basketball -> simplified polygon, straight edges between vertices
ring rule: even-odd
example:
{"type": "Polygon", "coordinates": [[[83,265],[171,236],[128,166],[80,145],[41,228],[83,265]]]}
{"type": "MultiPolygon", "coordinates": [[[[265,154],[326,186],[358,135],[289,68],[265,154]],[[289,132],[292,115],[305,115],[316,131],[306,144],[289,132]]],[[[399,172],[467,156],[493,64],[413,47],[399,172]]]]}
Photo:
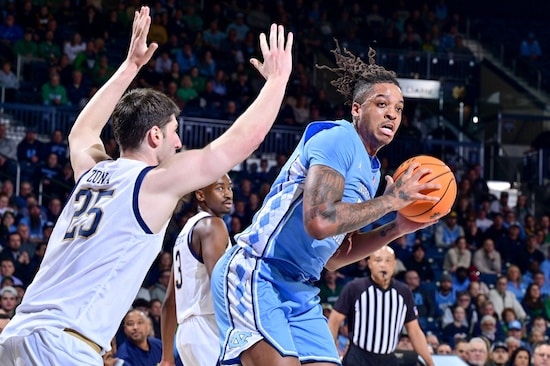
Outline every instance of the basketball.
{"type": "Polygon", "coordinates": [[[420,200],[416,201],[405,207],[399,210],[402,215],[413,221],[421,223],[429,222],[440,218],[448,213],[454,204],[457,194],[457,185],[455,177],[450,168],[441,160],[431,156],[425,155],[420,155],[411,158],[402,163],[397,169],[393,175],[394,182],[406,171],[411,163],[417,162],[421,164],[420,167],[426,167],[431,169],[431,173],[425,175],[420,178],[419,183],[425,183],[432,182],[441,184],[441,189],[430,191],[421,191],[422,194],[440,197],[439,201],[435,202],[420,200]]]}

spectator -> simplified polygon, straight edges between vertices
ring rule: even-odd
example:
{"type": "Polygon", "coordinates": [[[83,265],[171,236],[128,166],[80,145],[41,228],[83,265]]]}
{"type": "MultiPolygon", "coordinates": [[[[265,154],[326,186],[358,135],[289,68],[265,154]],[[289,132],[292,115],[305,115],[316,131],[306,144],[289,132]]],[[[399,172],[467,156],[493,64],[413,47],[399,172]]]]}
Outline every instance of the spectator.
{"type": "Polygon", "coordinates": [[[31,179],[34,177],[35,171],[42,160],[43,155],[43,143],[37,139],[37,131],[31,128],[26,131],[24,139],[17,145],[17,159],[21,167],[21,177],[23,181],[31,179]]]}
{"type": "Polygon", "coordinates": [[[456,302],[456,292],[452,286],[453,281],[451,275],[443,273],[439,280],[439,286],[438,286],[434,296],[436,309],[437,309],[437,315],[442,316],[447,308],[453,306],[456,302]]]}
{"type": "Polygon", "coordinates": [[[200,74],[198,66],[194,66],[190,69],[189,73],[193,86],[197,91],[197,92],[201,93],[205,90],[206,78],[201,75],[200,74]]]}
{"type": "Polygon", "coordinates": [[[15,141],[7,136],[8,126],[4,123],[0,123],[0,155],[5,158],[15,160],[17,160],[17,145],[15,141]]]}
{"type": "Polygon", "coordinates": [[[530,269],[533,262],[536,262],[539,267],[543,263],[545,259],[545,255],[538,249],[538,244],[537,239],[535,235],[530,235],[526,242],[517,252],[516,260],[512,261],[518,265],[519,269],[523,269],[524,274],[530,269]]]}
{"type": "Polygon", "coordinates": [[[413,247],[412,254],[410,258],[404,264],[407,270],[415,270],[419,275],[422,282],[429,282],[434,280],[434,273],[432,268],[430,264],[425,256],[425,247],[421,244],[415,244],[413,247]]]}
{"type": "Polygon", "coordinates": [[[223,98],[227,95],[228,91],[228,79],[227,75],[224,70],[218,69],[220,70],[217,70],[213,80],[213,91],[221,97],[223,98]]]}
{"type": "Polygon", "coordinates": [[[212,78],[216,75],[217,69],[217,65],[212,55],[212,51],[208,50],[205,50],[197,65],[199,67],[200,75],[201,75],[208,79],[212,78]]]}
{"type": "Polygon", "coordinates": [[[526,314],[529,319],[533,319],[538,316],[541,316],[545,319],[550,320],[550,312],[542,298],[539,286],[535,283],[531,283],[527,288],[527,290],[521,304],[526,314]]]}
{"type": "Polygon", "coordinates": [[[517,299],[521,302],[526,292],[527,288],[526,283],[522,280],[522,276],[519,267],[515,265],[510,265],[506,272],[506,276],[508,283],[507,290],[511,291],[515,295],[517,299]]]}
{"type": "Polygon", "coordinates": [[[185,23],[193,33],[196,33],[202,31],[204,22],[202,18],[198,13],[197,15],[196,7],[192,5],[191,5],[187,7],[184,17],[183,15],[183,20],[185,23]]]}
{"type": "Polygon", "coordinates": [[[219,22],[216,20],[212,20],[209,25],[207,29],[203,31],[203,38],[205,43],[216,55],[222,46],[223,42],[225,42],[227,38],[225,33],[219,29],[219,22]]]}
{"type": "Polygon", "coordinates": [[[331,271],[325,269],[323,278],[318,285],[320,291],[319,295],[321,303],[329,304],[333,307],[339,297],[342,290],[343,286],[339,281],[339,277],[343,277],[336,271],[331,271]]]}
{"type": "Polygon", "coordinates": [[[98,61],[99,56],[97,50],[95,42],[89,40],[86,44],[86,49],[83,51],[77,54],[73,64],[75,70],[81,71],[85,80],[91,80],[93,71],[95,66],[98,61]]]}
{"type": "Polygon", "coordinates": [[[29,28],[24,30],[23,38],[15,42],[13,49],[16,55],[19,56],[31,58],[35,58],[38,57],[38,44],[33,39],[33,30],[29,28]]]}
{"type": "Polygon", "coordinates": [[[95,65],[92,71],[92,76],[91,80],[93,84],[100,86],[104,84],[115,72],[115,68],[110,65],[108,57],[106,54],[100,54],[98,61],[95,65]]]}
{"type": "Polygon", "coordinates": [[[78,24],[78,29],[84,39],[95,39],[103,37],[104,29],[104,21],[101,13],[99,9],[92,5],[88,5],[82,10],[80,18],[78,24]]]}
{"type": "Polygon", "coordinates": [[[152,330],[152,322],[148,315],[140,310],[135,309],[129,311],[126,315],[123,321],[123,328],[126,339],[118,348],[116,353],[116,357],[131,365],[156,365],[160,362],[162,353],[162,344],[160,340],[151,336],[152,330]]]}
{"type": "Polygon", "coordinates": [[[66,42],[63,47],[63,53],[67,55],[69,59],[70,63],[73,63],[79,53],[85,51],[86,47],[86,43],[82,41],[81,33],[76,32],[71,35],[71,40],[66,42]]]}
{"type": "Polygon", "coordinates": [[[451,355],[452,353],[452,348],[449,344],[445,343],[440,343],[435,350],[435,354],[440,355],[451,355]]]}
{"type": "Polygon", "coordinates": [[[169,280],[170,280],[170,270],[162,270],[157,280],[153,285],[150,290],[151,298],[152,300],[157,299],[164,301],[169,280]]]}
{"type": "Polygon", "coordinates": [[[438,223],[435,229],[435,243],[437,247],[442,248],[447,248],[451,246],[460,237],[464,237],[465,233],[463,227],[457,223],[458,216],[456,212],[452,211],[442,220],[438,223]]]}
{"type": "Polygon", "coordinates": [[[473,366],[484,366],[488,359],[488,348],[487,343],[483,338],[475,337],[470,340],[468,344],[467,359],[468,365],[473,366]]]}
{"type": "Polygon", "coordinates": [[[505,343],[500,341],[495,343],[491,346],[490,359],[486,366],[503,366],[507,365],[509,357],[508,349],[505,343]]]}
{"type": "Polygon", "coordinates": [[[467,364],[468,354],[468,347],[469,345],[467,340],[465,339],[460,339],[455,342],[455,346],[453,350],[453,354],[457,356],[463,361],[467,364]]]}
{"type": "Polygon", "coordinates": [[[159,13],[155,13],[151,24],[148,36],[148,42],[156,42],[160,47],[168,42],[168,33],[166,27],[163,23],[162,19],[163,15],[159,13]]]}
{"type": "Polygon", "coordinates": [[[43,59],[51,65],[55,65],[58,61],[62,54],[59,46],[55,43],[53,30],[48,30],[45,35],[44,40],[38,44],[38,56],[43,59]]]}
{"type": "Polygon", "coordinates": [[[477,212],[476,223],[476,225],[483,233],[493,225],[493,220],[487,217],[487,212],[484,208],[480,208],[477,212]]]}
{"type": "Polygon", "coordinates": [[[14,287],[10,286],[5,286],[0,291],[0,309],[5,313],[11,317],[15,314],[15,311],[17,304],[18,306],[19,298],[17,291],[14,287]]]}
{"type": "Polygon", "coordinates": [[[472,214],[467,216],[464,228],[465,233],[465,237],[467,244],[468,250],[475,250],[481,247],[485,236],[482,229],[477,226],[476,218],[472,214]]]}
{"type": "Polygon", "coordinates": [[[539,60],[542,55],[542,50],[540,45],[534,33],[531,32],[527,35],[527,39],[522,40],[520,46],[520,56],[525,59],[531,61],[535,61],[539,60]]]}
{"type": "Polygon", "coordinates": [[[59,165],[65,165],[67,161],[68,151],[68,147],[65,141],[63,131],[59,129],[55,129],[50,136],[50,141],[44,144],[43,152],[45,156],[52,153],[56,155],[59,165]]]}
{"type": "MultiPolygon", "coordinates": [[[[80,109],[84,107],[88,99],[90,89],[84,79],[82,71],[78,70],[73,70],[71,74],[71,82],[65,86],[69,102],[74,106],[80,109]]],[[[66,156],[64,160],[66,160],[66,156]]]]}
{"type": "Polygon", "coordinates": [[[507,336],[510,336],[516,339],[520,342],[520,347],[524,347],[528,349],[531,349],[530,345],[525,341],[523,340],[524,332],[524,326],[521,321],[517,320],[514,320],[508,324],[508,327],[507,336]]]}
{"type": "Polygon", "coordinates": [[[471,264],[471,259],[472,255],[468,248],[468,244],[465,237],[459,237],[455,242],[454,246],[451,247],[446,253],[444,258],[443,269],[449,272],[454,273],[458,267],[462,267],[469,268],[471,264]]]}
{"type": "Polygon", "coordinates": [[[245,38],[250,29],[250,27],[245,23],[244,19],[244,15],[241,11],[235,15],[234,21],[229,24],[226,29],[226,34],[229,34],[229,31],[233,29],[235,30],[237,38],[237,40],[242,42],[245,38]]]}
{"type": "Polygon", "coordinates": [[[16,23],[15,14],[7,14],[5,18],[4,23],[0,25],[0,40],[4,43],[13,46],[15,42],[16,42],[23,38],[23,34],[24,34],[23,30],[20,25],[16,23]]]}
{"type": "Polygon", "coordinates": [[[13,259],[8,257],[5,257],[0,259],[0,280],[2,281],[6,278],[11,278],[12,282],[12,285],[22,285],[24,284],[22,280],[18,277],[15,276],[15,263],[13,259]]]}
{"type": "Polygon", "coordinates": [[[495,288],[490,290],[488,296],[490,300],[493,304],[496,312],[499,316],[501,316],[503,309],[509,307],[513,309],[517,313],[518,319],[522,320],[526,318],[526,313],[514,294],[511,291],[507,290],[508,282],[507,278],[504,276],[500,276],[497,280],[495,288]]]}
{"type": "Polygon", "coordinates": [[[500,253],[495,250],[495,246],[493,240],[489,238],[485,239],[481,248],[475,251],[472,262],[475,267],[481,274],[494,275],[500,274],[502,269],[501,258],[500,253]]]}
{"type": "Polygon", "coordinates": [[[448,324],[443,327],[442,334],[442,340],[450,345],[454,347],[456,337],[457,338],[467,338],[469,335],[469,327],[464,324],[466,316],[465,309],[458,305],[452,306],[452,316],[453,320],[452,323],[448,324]]]}
{"type": "Polygon", "coordinates": [[[160,54],[160,55],[156,57],[155,71],[158,73],[163,74],[170,74],[172,67],[173,61],[168,50],[163,50],[160,54]]]}
{"type": "Polygon", "coordinates": [[[194,87],[190,77],[188,74],[184,75],[181,81],[181,84],[177,91],[176,95],[185,103],[187,103],[198,98],[199,95],[197,91],[194,87]]]}
{"type": "Polygon", "coordinates": [[[152,299],[150,302],[149,312],[149,316],[152,322],[153,333],[155,338],[161,339],[161,317],[162,301],[158,299],[152,299]]]}
{"type": "Polygon", "coordinates": [[[511,211],[511,209],[508,204],[509,197],[509,193],[506,191],[501,191],[500,194],[499,199],[495,199],[491,201],[489,213],[494,216],[496,213],[500,213],[504,216],[507,212],[511,211]]]}
{"type": "Polygon", "coordinates": [[[547,278],[543,272],[539,270],[539,271],[535,272],[533,276],[533,280],[532,282],[538,285],[541,293],[541,297],[545,300],[549,299],[550,291],[550,283],[546,281],[546,277],[547,278]]]}
{"type": "Polygon", "coordinates": [[[29,232],[29,242],[34,243],[29,251],[30,259],[34,254],[35,248],[35,244],[43,241],[43,228],[47,221],[43,216],[39,205],[32,203],[27,207],[28,211],[28,216],[23,217],[19,222],[18,227],[23,224],[27,225],[29,232]]]}
{"type": "Polygon", "coordinates": [[[165,94],[182,110],[183,110],[185,106],[185,102],[177,95],[178,89],[178,83],[175,81],[169,81],[167,84],[166,90],[165,94]]]}
{"type": "Polygon", "coordinates": [[[2,64],[2,68],[0,70],[0,88],[6,88],[6,97],[8,102],[13,102],[15,98],[15,90],[19,88],[19,80],[15,74],[12,70],[12,63],[6,59],[2,64]]]}
{"type": "Polygon", "coordinates": [[[55,73],[51,73],[49,78],[49,82],[43,84],[41,88],[41,92],[43,104],[48,105],[56,106],[69,105],[69,102],[66,89],[63,85],[60,84],[60,78],[59,74],[55,73]]]}
{"type": "Polygon", "coordinates": [[[526,348],[520,347],[518,346],[511,354],[509,364],[511,366],[531,366],[531,355],[530,351],[526,348]]]}

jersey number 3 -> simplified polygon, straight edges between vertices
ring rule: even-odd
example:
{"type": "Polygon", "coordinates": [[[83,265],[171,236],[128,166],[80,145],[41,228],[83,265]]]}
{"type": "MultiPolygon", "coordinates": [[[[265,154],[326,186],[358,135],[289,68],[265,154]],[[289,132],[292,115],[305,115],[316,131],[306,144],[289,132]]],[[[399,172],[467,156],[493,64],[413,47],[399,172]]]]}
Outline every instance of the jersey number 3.
{"type": "Polygon", "coordinates": [[[113,196],[114,190],[107,190],[95,191],[87,189],[82,189],[75,194],[74,202],[76,209],[72,218],[69,228],[65,234],[64,239],[72,240],[77,236],[86,238],[93,235],[95,233],[103,215],[102,204],[113,196]]]}

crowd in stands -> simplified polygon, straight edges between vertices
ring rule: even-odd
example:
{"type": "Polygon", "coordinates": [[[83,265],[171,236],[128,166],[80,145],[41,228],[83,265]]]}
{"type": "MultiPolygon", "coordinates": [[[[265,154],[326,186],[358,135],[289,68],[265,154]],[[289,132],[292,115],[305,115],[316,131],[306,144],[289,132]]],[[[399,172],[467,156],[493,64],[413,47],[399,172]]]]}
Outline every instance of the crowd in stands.
{"type": "MultiPolygon", "coordinates": [[[[335,47],[333,37],[349,50],[363,54],[368,45],[378,48],[392,48],[416,52],[447,52],[455,54],[472,53],[462,43],[463,21],[458,12],[452,12],[443,0],[433,4],[400,1],[396,9],[380,3],[364,4],[358,1],[347,4],[342,1],[253,2],[243,1],[220,2],[216,1],[156,1],[152,9],[153,20],[149,40],[158,43],[160,47],[156,55],[142,71],[136,82],[136,86],[153,88],[164,91],[182,108],[184,114],[210,118],[231,119],[245,108],[263,81],[246,62],[258,53],[257,34],[266,30],[273,21],[283,24],[297,35],[297,61],[285,104],[278,122],[287,125],[302,125],[313,119],[341,117],[343,113],[338,104],[328,99],[312,82],[312,72],[319,54],[331,56],[328,51],[335,47]]],[[[19,2],[7,1],[0,20],[0,45],[3,66],[0,72],[0,86],[6,87],[6,101],[12,101],[81,108],[114,71],[124,55],[132,14],[139,2],[121,1],[111,7],[98,1],[85,1],[76,6],[73,1],[41,2],[27,0],[19,2]],[[18,58],[24,59],[20,70],[15,70],[18,58]]]]}
{"type": "MultiPolygon", "coordinates": [[[[262,81],[247,64],[249,57],[257,55],[257,32],[266,30],[272,21],[284,24],[297,35],[297,60],[288,92],[277,123],[288,126],[302,126],[313,120],[328,118],[346,118],[343,106],[329,98],[325,90],[314,85],[311,75],[317,55],[335,47],[333,36],[351,50],[359,50],[374,39],[377,47],[403,49],[420,52],[468,53],[462,42],[462,18],[448,7],[444,0],[420,3],[400,1],[392,10],[376,3],[337,1],[206,1],[202,2],[166,0],[153,2],[150,39],[160,46],[154,58],[142,70],[134,86],[161,89],[188,115],[233,120],[250,102],[262,81]]],[[[443,342],[453,350],[473,337],[482,337],[492,344],[504,341],[510,355],[518,346],[531,350],[532,341],[548,338],[550,317],[550,215],[535,216],[525,195],[520,195],[514,208],[509,206],[506,191],[496,198],[490,195],[479,163],[458,177],[459,195],[453,211],[436,225],[399,239],[392,244],[400,263],[396,277],[408,284],[414,295],[422,328],[438,343],[431,343],[434,353],[443,342]]],[[[6,1],[0,13],[0,53],[1,57],[0,86],[5,86],[7,101],[35,103],[52,106],[82,108],[122,60],[133,12],[140,1],[120,1],[113,7],[99,1],[45,1],[6,1]],[[24,79],[17,79],[14,69],[18,56],[29,60],[20,72],[24,79]],[[25,87],[34,90],[35,97],[28,99],[25,87]]],[[[5,125],[0,124],[0,279],[0,312],[10,315],[33,277],[46,250],[49,234],[74,183],[65,138],[68,131],[54,130],[48,143],[40,141],[31,127],[20,142],[7,137],[5,125]],[[14,187],[17,166],[21,175],[19,195],[14,187]]],[[[232,173],[235,193],[233,213],[226,220],[231,236],[243,230],[251,221],[287,156],[279,153],[276,165],[271,167],[265,158],[255,167],[232,173]]],[[[172,263],[171,250],[175,237],[185,222],[196,210],[184,205],[174,216],[167,234],[164,248],[137,296],[135,305],[151,314],[153,335],[160,337],[158,306],[164,297],[172,263]]],[[[328,310],[338,297],[344,283],[355,277],[368,275],[366,260],[334,272],[327,271],[319,282],[321,301],[328,310]]],[[[106,141],[111,156],[117,157],[111,141],[106,141]]]]}

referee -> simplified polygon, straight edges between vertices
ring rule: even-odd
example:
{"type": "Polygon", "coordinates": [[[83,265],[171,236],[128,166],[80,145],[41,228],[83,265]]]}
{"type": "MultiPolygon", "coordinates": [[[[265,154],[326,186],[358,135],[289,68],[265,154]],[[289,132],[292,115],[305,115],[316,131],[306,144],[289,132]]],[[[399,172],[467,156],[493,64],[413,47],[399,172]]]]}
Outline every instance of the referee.
{"type": "Polygon", "coordinates": [[[343,360],[343,366],[394,366],[398,364],[394,352],[398,343],[399,336],[404,324],[415,351],[419,354],[428,366],[435,366],[429,351],[425,336],[419,325],[417,318],[417,313],[412,294],[407,285],[391,278],[396,264],[395,252],[390,247],[385,246],[372,254],[368,259],[368,266],[371,272],[370,277],[358,278],[346,284],[333,308],[328,321],[331,332],[336,342],[340,324],[348,317],[349,349],[343,360]]]}

